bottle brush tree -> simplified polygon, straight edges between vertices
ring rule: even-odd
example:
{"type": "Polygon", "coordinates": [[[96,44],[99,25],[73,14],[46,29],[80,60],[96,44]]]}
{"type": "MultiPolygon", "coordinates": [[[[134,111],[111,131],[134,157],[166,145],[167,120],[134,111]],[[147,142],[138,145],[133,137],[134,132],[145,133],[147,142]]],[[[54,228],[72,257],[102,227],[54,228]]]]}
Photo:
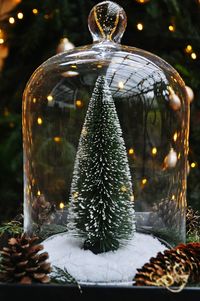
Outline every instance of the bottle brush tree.
{"type": "Polygon", "coordinates": [[[133,203],[133,195],[131,178],[125,145],[115,105],[105,76],[98,76],[93,93],[90,100],[80,138],[75,163],[71,189],[71,197],[69,213],[69,229],[73,229],[76,234],[84,238],[84,249],[88,249],[97,254],[98,253],[117,250],[121,244],[126,243],[133,235],[135,228],[135,223],[133,203]]]}

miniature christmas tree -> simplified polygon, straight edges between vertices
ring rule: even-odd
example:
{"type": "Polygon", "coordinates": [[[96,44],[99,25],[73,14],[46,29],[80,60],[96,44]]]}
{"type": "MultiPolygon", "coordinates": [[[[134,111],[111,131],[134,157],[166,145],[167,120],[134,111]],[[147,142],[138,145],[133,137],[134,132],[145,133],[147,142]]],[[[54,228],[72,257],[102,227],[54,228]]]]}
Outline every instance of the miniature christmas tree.
{"type": "Polygon", "coordinates": [[[133,196],[131,179],[126,150],[118,117],[114,102],[105,77],[99,75],[88,108],[79,143],[74,170],[71,189],[71,201],[69,213],[69,228],[76,230],[77,234],[85,238],[84,248],[90,250],[95,253],[100,253],[119,249],[120,244],[132,237],[135,228],[134,221],[133,196]]]}

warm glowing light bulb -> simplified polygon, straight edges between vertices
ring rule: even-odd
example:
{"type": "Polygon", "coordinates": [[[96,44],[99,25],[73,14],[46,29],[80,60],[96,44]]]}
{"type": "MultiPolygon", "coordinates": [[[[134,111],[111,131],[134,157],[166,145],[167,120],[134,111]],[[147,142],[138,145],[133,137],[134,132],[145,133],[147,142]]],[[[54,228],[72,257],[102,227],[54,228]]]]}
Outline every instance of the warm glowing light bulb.
{"type": "Polygon", "coordinates": [[[48,95],[47,98],[48,101],[51,102],[53,101],[53,96],[52,95],[48,95]]]}
{"type": "Polygon", "coordinates": [[[54,136],[54,142],[58,143],[61,142],[61,137],[56,136],[55,138],[54,136]]]}
{"type": "Polygon", "coordinates": [[[142,183],[144,186],[147,182],[147,179],[145,178],[142,179],[142,183]]]}
{"type": "Polygon", "coordinates": [[[154,147],[152,149],[152,155],[156,155],[157,153],[157,149],[158,148],[154,147]]]}
{"type": "Polygon", "coordinates": [[[172,198],[170,199],[175,200],[175,195],[172,195],[172,198]]]}
{"type": "Polygon", "coordinates": [[[196,167],[196,163],[194,162],[191,163],[191,168],[195,168],[196,167]]]}
{"type": "Polygon", "coordinates": [[[6,117],[10,115],[10,113],[6,107],[4,110],[3,116],[4,115],[6,117]]]}
{"type": "Polygon", "coordinates": [[[37,101],[37,99],[35,98],[33,98],[33,103],[36,103],[37,101]]]}
{"type": "Polygon", "coordinates": [[[168,31],[174,32],[175,31],[175,27],[173,25],[169,25],[168,29],[170,30],[168,31]]]}
{"type": "Polygon", "coordinates": [[[122,192],[126,192],[127,190],[126,186],[122,186],[121,189],[122,192]]]}
{"type": "Polygon", "coordinates": [[[78,192],[74,192],[73,195],[74,199],[78,198],[79,194],[78,192]]]}
{"type": "Polygon", "coordinates": [[[17,15],[18,19],[23,19],[24,16],[22,12],[19,12],[17,15]]]}
{"type": "Polygon", "coordinates": [[[10,17],[9,20],[9,21],[10,24],[14,24],[15,22],[15,21],[14,17],[10,17]]]}
{"type": "Polygon", "coordinates": [[[83,107],[83,103],[82,100],[76,100],[76,107],[80,108],[83,107]]]}
{"type": "Polygon", "coordinates": [[[137,29],[140,31],[142,31],[144,29],[144,25],[142,23],[138,23],[137,25],[137,29]]]}
{"type": "Polygon", "coordinates": [[[128,152],[129,155],[133,155],[134,153],[134,149],[132,148],[131,147],[128,151],[128,152]]]}
{"type": "Polygon", "coordinates": [[[62,201],[59,205],[59,207],[60,209],[64,209],[65,206],[63,202],[62,201]]]}
{"type": "Polygon", "coordinates": [[[75,65],[71,65],[71,68],[76,69],[77,69],[77,66],[75,65]]]}
{"type": "Polygon", "coordinates": [[[37,121],[38,125],[42,125],[43,121],[41,117],[38,117],[37,121]]]}
{"type": "Polygon", "coordinates": [[[124,84],[121,80],[118,84],[118,88],[121,89],[125,88],[124,87],[124,84]]]}
{"type": "Polygon", "coordinates": [[[2,38],[0,38],[0,44],[3,44],[4,43],[4,39],[2,38]]]}
{"type": "Polygon", "coordinates": [[[38,189],[37,195],[40,196],[41,194],[41,193],[38,189]]]}
{"type": "Polygon", "coordinates": [[[185,52],[187,53],[191,53],[192,51],[192,46],[191,45],[187,45],[186,49],[185,47],[185,52]]]}
{"type": "Polygon", "coordinates": [[[191,57],[194,61],[195,60],[197,59],[197,56],[195,52],[191,53],[191,57]]]}
{"type": "Polygon", "coordinates": [[[38,9],[35,8],[32,10],[33,14],[38,14],[38,9]]]}
{"type": "Polygon", "coordinates": [[[176,142],[178,137],[178,133],[176,131],[173,136],[174,143],[175,142],[176,142]]]}
{"type": "Polygon", "coordinates": [[[135,1],[141,4],[144,4],[150,1],[151,0],[137,0],[135,1]]]}

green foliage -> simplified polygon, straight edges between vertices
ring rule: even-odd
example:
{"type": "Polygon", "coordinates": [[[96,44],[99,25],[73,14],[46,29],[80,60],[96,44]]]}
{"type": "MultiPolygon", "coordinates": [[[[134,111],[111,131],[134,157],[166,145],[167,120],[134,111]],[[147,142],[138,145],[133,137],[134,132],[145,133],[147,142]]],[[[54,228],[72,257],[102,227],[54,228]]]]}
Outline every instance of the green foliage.
{"type": "Polygon", "coordinates": [[[69,219],[72,223],[71,227],[76,229],[79,235],[83,236],[86,240],[84,244],[84,249],[89,249],[95,253],[99,253],[118,249],[121,241],[131,238],[134,230],[134,216],[133,203],[130,198],[133,196],[130,172],[127,159],[126,150],[118,117],[113,99],[106,80],[104,76],[98,76],[92,96],[90,100],[80,138],[74,170],[71,189],[71,203],[69,219]]]}
{"type": "Polygon", "coordinates": [[[42,227],[40,227],[37,234],[37,229],[36,231],[36,235],[38,235],[41,241],[45,240],[46,239],[52,235],[59,234],[57,233],[62,233],[67,231],[67,226],[63,226],[55,224],[51,224],[47,225],[43,225],[42,227]]]}
{"type": "Polygon", "coordinates": [[[0,237],[5,233],[9,234],[10,235],[17,235],[22,234],[23,230],[23,228],[21,222],[15,221],[10,221],[12,222],[5,223],[0,226],[0,237]]]}
{"type": "Polygon", "coordinates": [[[62,269],[56,266],[53,266],[53,270],[51,274],[51,281],[52,283],[63,284],[71,284],[76,285],[79,289],[80,292],[82,293],[82,292],[81,288],[79,284],[73,276],[68,272],[66,268],[62,269]]]}
{"type": "Polygon", "coordinates": [[[188,243],[193,242],[200,242],[200,236],[196,235],[192,236],[193,235],[188,235],[186,239],[187,244],[188,243]]]}

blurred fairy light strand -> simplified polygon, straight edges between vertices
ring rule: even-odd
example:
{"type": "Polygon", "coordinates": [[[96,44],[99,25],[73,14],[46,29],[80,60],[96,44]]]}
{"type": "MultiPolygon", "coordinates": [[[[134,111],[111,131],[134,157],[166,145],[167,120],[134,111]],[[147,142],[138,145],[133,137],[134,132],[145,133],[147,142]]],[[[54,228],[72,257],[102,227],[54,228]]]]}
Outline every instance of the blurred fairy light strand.
{"type": "MultiPolygon", "coordinates": [[[[16,25],[17,22],[19,22],[25,18],[25,14],[24,12],[20,10],[14,14],[10,15],[7,17],[7,21],[10,25],[11,26],[16,25]]],[[[190,43],[190,41],[188,41],[188,45],[187,43],[183,48],[184,54],[190,58],[190,59],[194,61],[198,59],[199,55],[195,51],[190,43]]],[[[171,35],[172,34],[177,30],[176,25],[176,23],[173,19],[172,22],[166,26],[166,31],[169,31],[171,35]]],[[[0,46],[4,44],[6,40],[7,35],[4,28],[2,30],[0,27],[0,46]]],[[[142,33],[145,27],[145,25],[144,21],[140,21],[135,25],[137,30],[142,33]]],[[[31,13],[35,16],[37,16],[40,12],[38,8],[37,7],[33,7],[32,9],[31,7],[31,13]]],[[[81,108],[84,106],[83,101],[78,99],[79,100],[76,100],[75,104],[77,108],[81,108]]],[[[151,1],[149,0],[135,0],[136,3],[143,5],[145,8],[144,4],[145,4],[151,1]]],[[[152,156],[156,156],[158,151],[156,147],[151,148],[151,154],[152,156]]],[[[129,148],[128,152],[129,155],[134,157],[135,153],[135,152],[134,148],[129,148]]],[[[38,117],[37,122],[37,123],[40,127],[43,123],[43,119],[40,117],[38,117]]],[[[118,84],[118,88],[122,90],[123,88],[124,90],[124,84],[121,80],[118,84]]],[[[53,96],[48,94],[47,99],[49,103],[53,101],[53,96]]],[[[191,162],[190,164],[191,168],[195,168],[197,167],[197,163],[195,162],[191,162]]],[[[177,139],[177,133],[174,133],[173,139],[175,143],[177,139]]],[[[54,141],[58,143],[59,141],[60,143],[60,138],[58,137],[54,137],[54,141]]],[[[147,184],[147,180],[145,177],[143,180],[143,185],[147,184]]],[[[18,4],[22,2],[22,0],[15,0],[16,4],[18,4]]],[[[48,15],[44,13],[44,19],[50,19],[46,17],[48,16],[48,15]]],[[[71,67],[75,69],[78,68],[74,65],[71,67]]],[[[103,67],[100,65],[98,65],[98,69],[99,68],[103,67]]],[[[32,100],[35,104],[36,100],[36,99],[32,100]]],[[[200,0],[198,0],[198,4],[200,4],[200,0]]]]}

